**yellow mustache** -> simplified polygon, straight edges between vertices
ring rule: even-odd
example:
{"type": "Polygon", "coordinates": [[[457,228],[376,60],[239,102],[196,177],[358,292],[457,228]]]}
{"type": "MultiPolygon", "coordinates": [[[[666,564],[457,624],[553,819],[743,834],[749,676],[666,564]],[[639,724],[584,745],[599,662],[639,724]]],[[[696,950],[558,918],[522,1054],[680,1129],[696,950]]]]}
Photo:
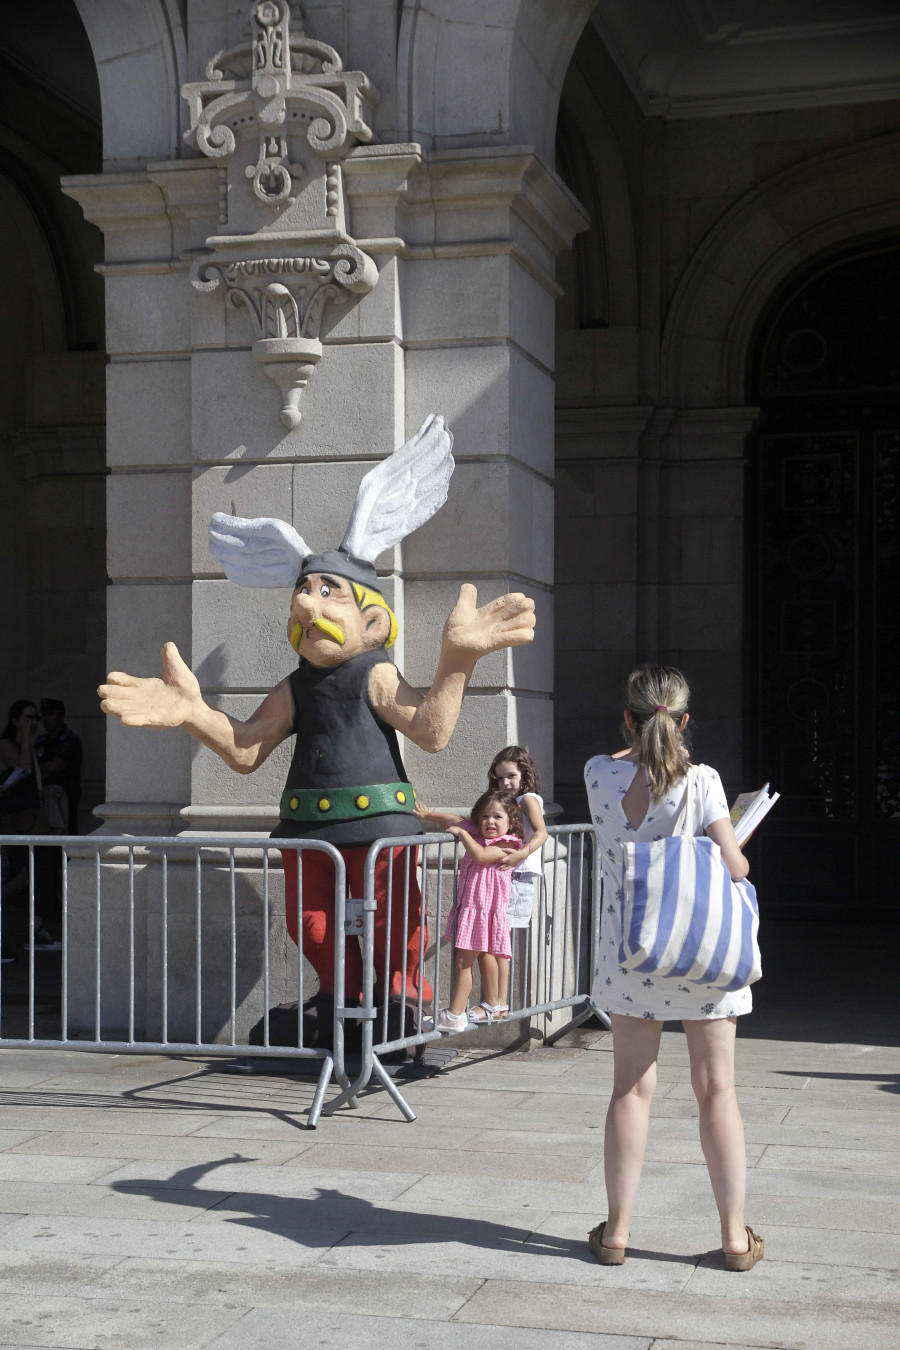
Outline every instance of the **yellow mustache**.
{"type": "MultiPolygon", "coordinates": [[[[313,627],[317,628],[341,646],[345,645],[346,637],[343,631],[338,625],[323,617],[317,617],[313,622],[313,627]]],[[[291,631],[290,638],[291,644],[298,653],[303,632],[303,628],[299,623],[295,623],[291,631]]]]}

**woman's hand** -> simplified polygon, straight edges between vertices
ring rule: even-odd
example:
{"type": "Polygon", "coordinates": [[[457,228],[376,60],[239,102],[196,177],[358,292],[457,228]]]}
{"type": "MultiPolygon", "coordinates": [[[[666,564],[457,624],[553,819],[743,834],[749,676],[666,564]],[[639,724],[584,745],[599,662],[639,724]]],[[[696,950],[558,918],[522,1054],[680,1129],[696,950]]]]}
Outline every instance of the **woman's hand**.
{"type": "Polygon", "coordinates": [[[36,729],[38,718],[35,710],[26,708],[17,720],[13,722],[19,743],[23,748],[28,744],[36,729]]]}
{"type": "Polygon", "coordinates": [[[530,856],[528,849],[524,848],[518,849],[504,848],[505,858],[498,866],[500,871],[514,870],[530,856]]]}

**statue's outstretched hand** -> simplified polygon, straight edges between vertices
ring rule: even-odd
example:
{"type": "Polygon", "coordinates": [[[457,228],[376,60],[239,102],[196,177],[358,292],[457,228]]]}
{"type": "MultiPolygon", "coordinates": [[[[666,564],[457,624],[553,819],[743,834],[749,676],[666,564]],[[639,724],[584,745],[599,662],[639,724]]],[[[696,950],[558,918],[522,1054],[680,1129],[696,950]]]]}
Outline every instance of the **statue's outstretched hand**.
{"type": "Polygon", "coordinates": [[[104,713],[118,717],[124,726],[167,728],[181,726],[202,700],[199,682],[182,659],[174,643],[168,641],[162,649],[162,677],[140,678],[116,671],[109,674],[106,683],[97,688],[104,713]]]}
{"type": "Polygon", "coordinates": [[[498,650],[527,643],[533,640],[535,624],[534,601],[521,593],[506,594],[477,609],[477,592],[475,586],[465,582],[460,588],[458,601],[445,624],[443,634],[443,647],[446,652],[469,655],[475,659],[498,650]]]}

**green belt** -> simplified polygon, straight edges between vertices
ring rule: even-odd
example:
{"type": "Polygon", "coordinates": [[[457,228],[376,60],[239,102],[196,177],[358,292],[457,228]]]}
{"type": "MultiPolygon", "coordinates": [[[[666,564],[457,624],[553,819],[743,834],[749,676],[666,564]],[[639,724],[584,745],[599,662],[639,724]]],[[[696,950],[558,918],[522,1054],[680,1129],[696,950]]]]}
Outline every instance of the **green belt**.
{"type": "Polygon", "coordinates": [[[394,782],[384,784],[318,789],[285,789],[280,800],[280,818],[306,824],[329,821],[346,821],[384,813],[413,813],[416,793],[408,782],[394,782]]]}

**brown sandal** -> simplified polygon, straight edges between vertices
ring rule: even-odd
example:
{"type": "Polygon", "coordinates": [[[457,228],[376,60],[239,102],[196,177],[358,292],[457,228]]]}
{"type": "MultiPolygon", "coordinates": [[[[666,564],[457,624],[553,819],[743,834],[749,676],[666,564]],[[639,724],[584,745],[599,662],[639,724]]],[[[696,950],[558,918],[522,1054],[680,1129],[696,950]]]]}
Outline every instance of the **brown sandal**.
{"type": "Polygon", "coordinates": [[[626,1255],[626,1248],[611,1248],[603,1244],[602,1238],[606,1225],[606,1220],[591,1230],[588,1235],[588,1244],[597,1261],[603,1265],[620,1265],[624,1263],[626,1255]]]}
{"type": "Polygon", "coordinates": [[[764,1256],[764,1240],[747,1225],[746,1230],[748,1237],[748,1249],[745,1253],[724,1254],[725,1269],[732,1271],[745,1271],[750,1269],[764,1256]]]}

